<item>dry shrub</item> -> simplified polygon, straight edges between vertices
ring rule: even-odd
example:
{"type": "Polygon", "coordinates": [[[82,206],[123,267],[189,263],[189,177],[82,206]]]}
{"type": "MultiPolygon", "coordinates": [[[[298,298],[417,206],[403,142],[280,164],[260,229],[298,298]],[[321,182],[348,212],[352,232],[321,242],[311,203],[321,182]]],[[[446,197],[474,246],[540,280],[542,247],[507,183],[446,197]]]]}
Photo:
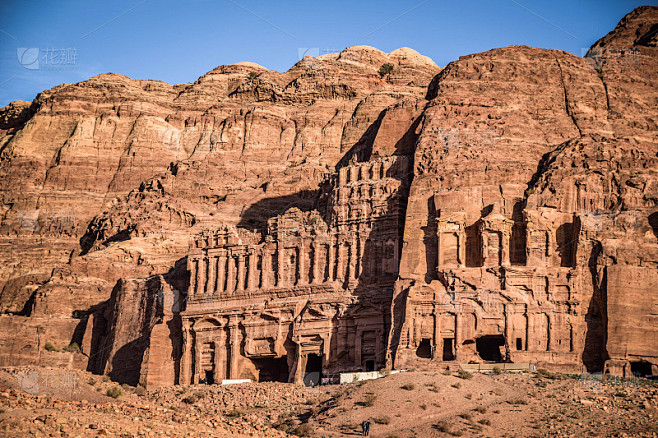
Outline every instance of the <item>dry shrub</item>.
{"type": "Polygon", "coordinates": [[[433,428],[441,432],[448,434],[452,436],[461,436],[463,432],[452,429],[452,424],[451,424],[443,420],[433,425],[433,428]]]}
{"type": "Polygon", "coordinates": [[[54,344],[50,342],[46,342],[45,346],[43,347],[48,351],[53,352],[57,352],[61,351],[60,348],[56,347],[54,344]]]}
{"type": "Polygon", "coordinates": [[[367,394],[365,399],[364,404],[365,406],[372,407],[377,399],[377,396],[373,394],[367,394]]]}
{"type": "Polygon", "coordinates": [[[105,394],[115,399],[119,397],[123,394],[123,392],[122,388],[118,386],[113,386],[115,387],[108,388],[105,394]]]}
{"type": "Polygon", "coordinates": [[[309,437],[313,436],[315,432],[313,427],[309,424],[308,423],[304,423],[297,426],[291,430],[291,433],[297,436],[302,437],[309,437]]]}
{"type": "Polygon", "coordinates": [[[473,378],[473,374],[469,372],[462,369],[459,369],[458,372],[458,377],[462,379],[469,379],[473,378]]]}
{"type": "Polygon", "coordinates": [[[197,396],[193,394],[183,398],[182,401],[187,404],[191,404],[189,405],[195,404],[198,400],[197,396]]]}
{"type": "Polygon", "coordinates": [[[415,389],[415,384],[411,383],[408,383],[404,385],[400,388],[402,389],[410,391],[415,389]]]}
{"type": "Polygon", "coordinates": [[[434,382],[431,383],[426,385],[427,387],[428,385],[428,390],[432,392],[438,393],[439,392],[439,388],[437,384],[434,382]]]}
{"type": "Polygon", "coordinates": [[[514,405],[527,405],[527,401],[526,400],[521,398],[516,398],[518,399],[514,399],[508,400],[508,403],[514,405]]]}
{"type": "Polygon", "coordinates": [[[375,417],[374,416],[373,421],[378,424],[382,424],[386,425],[390,423],[390,417],[383,415],[383,416],[375,417]]]}
{"type": "Polygon", "coordinates": [[[234,409],[228,413],[227,416],[230,418],[237,418],[241,417],[245,415],[245,412],[239,409],[234,409]]]}

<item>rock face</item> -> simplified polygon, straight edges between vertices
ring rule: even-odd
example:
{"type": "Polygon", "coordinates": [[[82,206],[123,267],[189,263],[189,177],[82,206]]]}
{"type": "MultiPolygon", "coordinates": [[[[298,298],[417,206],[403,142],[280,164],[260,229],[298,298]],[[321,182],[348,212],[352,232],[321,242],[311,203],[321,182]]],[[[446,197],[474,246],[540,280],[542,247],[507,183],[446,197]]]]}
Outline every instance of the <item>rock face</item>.
{"type": "MultiPolygon", "coordinates": [[[[529,361],[567,370],[607,370],[619,374],[658,371],[655,277],[658,266],[658,51],[655,38],[658,8],[641,7],[630,13],[582,59],[566,52],[515,46],[463,57],[440,70],[432,61],[407,48],[386,53],[361,45],[336,54],[305,58],[284,74],[249,63],[218,67],[191,84],[171,85],[110,74],[43,92],[32,103],[16,102],[0,111],[0,178],[2,310],[19,315],[0,318],[0,327],[6,332],[16,319],[53,318],[76,321],[68,338],[82,345],[90,369],[130,383],[154,386],[233,378],[303,382],[343,371],[420,365],[446,361],[529,361]],[[378,69],[389,62],[394,70],[383,78],[378,69]]],[[[22,347],[3,340],[4,354],[13,355],[22,347]]]]}

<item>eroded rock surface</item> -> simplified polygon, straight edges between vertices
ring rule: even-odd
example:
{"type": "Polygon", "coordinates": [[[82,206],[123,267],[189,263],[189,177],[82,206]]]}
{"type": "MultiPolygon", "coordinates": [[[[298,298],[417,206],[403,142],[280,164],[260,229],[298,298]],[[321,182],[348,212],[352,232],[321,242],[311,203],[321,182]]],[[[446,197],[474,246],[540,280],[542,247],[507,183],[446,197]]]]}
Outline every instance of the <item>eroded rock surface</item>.
{"type": "MultiPolygon", "coordinates": [[[[31,104],[19,101],[1,110],[0,213],[2,310],[21,315],[28,325],[37,318],[71,321],[73,332],[59,336],[81,344],[90,369],[136,385],[157,386],[234,378],[300,382],[336,372],[448,361],[532,361],[567,370],[608,370],[618,374],[651,371],[658,365],[655,278],[658,261],[658,126],[658,54],[655,42],[657,8],[641,7],[630,13],[583,58],[561,51],[514,46],[462,57],[440,70],[432,61],[407,48],[386,53],[361,45],[339,53],[305,58],[283,74],[249,63],[221,66],[189,84],[172,85],[108,74],[41,93],[31,104]],[[390,75],[378,73],[387,62],[394,66],[390,75]]],[[[28,335],[23,343],[5,350],[8,356],[35,341],[28,335]]],[[[19,318],[8,316],[0,320],[4,331],[19,318]]]]}

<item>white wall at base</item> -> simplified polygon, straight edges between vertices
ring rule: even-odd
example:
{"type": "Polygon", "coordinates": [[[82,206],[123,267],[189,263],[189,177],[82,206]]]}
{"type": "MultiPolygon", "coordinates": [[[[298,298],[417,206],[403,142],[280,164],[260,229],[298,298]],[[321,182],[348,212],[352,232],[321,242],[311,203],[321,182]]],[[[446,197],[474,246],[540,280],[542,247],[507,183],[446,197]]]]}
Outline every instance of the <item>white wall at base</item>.
{"type": "Polygon", "coordinates": [[[237,384],[246,383],[251,383],[251,379],[225,379],[220,383],[223,385],[237,384]]]}
{"type": "Polygon", "coordinates": [[[536,370],[534,364],[528,363],[491,363],[483,364],[478,363],[474,364],[461,364],[459,365],[462,370],[472,372],[479,372],[483,373],[494,372],[494,369],[497,368],[501,371],[510,372],[522,372],[527,370],[534,371],[536,370]]]}
{"type": "Polygon", "coordinates": [[[340,375],[340,384],[349,383],[380,378],[390,374],[394,374],[407,371],[405,370],[393,370],[389,372],[378,371],[364,372],[342,373],[340,375]]]}

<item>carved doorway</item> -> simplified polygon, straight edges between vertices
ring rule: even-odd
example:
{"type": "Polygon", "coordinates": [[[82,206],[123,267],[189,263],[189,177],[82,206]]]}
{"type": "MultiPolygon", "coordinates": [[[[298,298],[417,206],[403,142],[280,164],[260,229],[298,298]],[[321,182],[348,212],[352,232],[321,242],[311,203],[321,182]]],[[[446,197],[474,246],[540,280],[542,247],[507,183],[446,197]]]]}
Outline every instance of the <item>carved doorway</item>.
{"type": "Polygon", "coordinates": [[[445,338],[444,337],[443,342],[442,361],[451,361],[455,359],[454,356],[454,350],[453,348],[454,338],[445,338]]]}
{"type": "Polygon", "coordinates": [[[305,386],[315,386],[319,384],[321,380],[322,376],[322,355],[316,354],[308,354],[305,368],[304,379],[303,379],[305,386]]]}
{"type": "Polygon", "coordinates": [[[488,336],[483,336],[476,339],[476,348],[479,355],[483,360],[493,362],[502,362],[503,356],[501,349],[505,344],[505,338],[501,335],[486,335],[488,336]]]}
{"type": "Polygon", "coordinates": [[[258,382],[288,382],[289,371],[286,354],[284,356],[277,358],[252,358],[251,360],[258,371],[258,382]]]}

